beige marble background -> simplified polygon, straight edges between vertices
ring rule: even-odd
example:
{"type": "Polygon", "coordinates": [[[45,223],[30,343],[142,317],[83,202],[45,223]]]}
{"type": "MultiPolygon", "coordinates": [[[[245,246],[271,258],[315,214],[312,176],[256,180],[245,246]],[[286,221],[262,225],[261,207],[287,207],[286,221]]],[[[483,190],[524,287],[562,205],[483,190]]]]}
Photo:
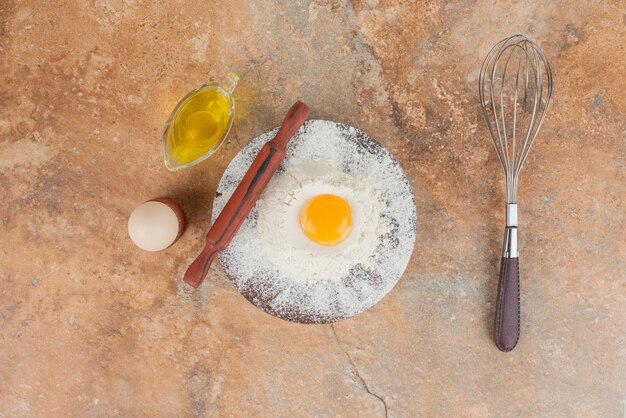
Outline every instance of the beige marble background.
{"type": "Polygon", "coordinates": [[[487,417],[524,416],[561,417],[623,417],[626,393],[625,134],[625,79],[626,9],[620,1],[551,2],[273,1],[60,0],[56,2],[1,0],[0,9],[0,413],[4,417],[128,416],[487,417]],[[217,182],[230,159],[253,137],[278,125],[290,104],[298,97],[312,106],[312,117],[348,123],[373,135],[398,158],[411,179],[418,210],[418,241],[408,269],[394,290],[369,312],[331,326],[305,326],[284,322],[258,311],[233,289],[217,263],[199,291],[180,285],[182,273],[201,247],[217,182]],[[496,350],[490,336],[504,213],[502,176],[479,110],[476,83],[481,60],[494,42],[519,31],[540,42],[554,69],[555,91],[551,111],[521,177],[522,337],[516,350],[506,355],[496,350]],[[235,125],[227,143],[215,157],[195,168],[175,174],[164,169],[159,146],[162,127],[176,100],[198,84],[219,78],[230,69],[240,74],[235,125]],[[188,215],[189,229],[176,246],[157,254],[141,252],[127,239],[126,219],[136,204],[163,194],[179,199],[188,215]]]}

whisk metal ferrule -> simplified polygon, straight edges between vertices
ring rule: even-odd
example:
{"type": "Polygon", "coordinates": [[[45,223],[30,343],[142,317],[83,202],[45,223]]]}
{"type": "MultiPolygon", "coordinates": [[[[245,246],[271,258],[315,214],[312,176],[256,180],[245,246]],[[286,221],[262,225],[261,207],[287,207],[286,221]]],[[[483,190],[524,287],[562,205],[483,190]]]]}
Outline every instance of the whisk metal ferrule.
{"type": "Polygon", "coordinates": [[[518,207],[517,203],[507,203],[506,208],[506,226],[509,227],[517,227],[518,225],[518,207]]]}
{"type": "Polygon", "coordinates": [[[503,258],[519,258],[518,247],[518,236],[517,231],[518,233],[517,227],[506,227],[505,234],[503,250],[503,258]]]}
{"type": "Polygon", "coordinates": [[[517,203],[508,203],[506,206],[506,227],[503,248],[503,258],[518,258],[519,255],[518,250],[518,228],[517,203]]]}

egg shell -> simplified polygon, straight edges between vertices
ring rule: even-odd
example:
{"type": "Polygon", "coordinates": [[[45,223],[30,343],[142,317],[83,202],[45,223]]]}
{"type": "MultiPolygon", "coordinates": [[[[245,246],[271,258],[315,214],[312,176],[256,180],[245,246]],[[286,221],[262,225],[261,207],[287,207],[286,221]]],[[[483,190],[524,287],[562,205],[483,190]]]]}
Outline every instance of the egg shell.
{"type": "Polygon", "coordinates": [[[184,214],[178,204],[171,199],[166,197],[162,197],[145,202],[138,206],[131,214],[128,221],[128,234],[132,241],[140,248],[146,251],[160,251],[169,247],[181,237],[185,229],[185,221],[184,214]]]}

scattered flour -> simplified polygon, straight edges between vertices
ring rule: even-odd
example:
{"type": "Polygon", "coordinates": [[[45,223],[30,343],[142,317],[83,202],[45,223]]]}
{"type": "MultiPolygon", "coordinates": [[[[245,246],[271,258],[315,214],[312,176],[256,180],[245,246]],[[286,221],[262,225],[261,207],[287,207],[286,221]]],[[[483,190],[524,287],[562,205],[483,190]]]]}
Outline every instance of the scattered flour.
{"type": "MultiPolygon", "coordinates": [[[[306,323],[328,323],[351,317],[373,306],[389,292],[402,275],[411,256],[415,239],[416,211],[410,186],[398,163],[385,148],[357,129],[328,121],[315,120],[306,122],[290,142],[285,160],[274,178],[228,248],[219,255],[221,263],[237,289],[251,302],[266,312],[287,320],[306,323]],[[319,264],[316,271],[312,251],[300,248],[294,255],[295,244],[285,244],[289,236],[281,235],[276,226],[272,234],[272,222],[277,221],[264,216],[270,204],[288,200],[290,196],[278,196],[279,191],[289,187],[290,183],[297,187],[303,176],[311,180],[311,167],[318,167],[318,182],[311,181],[314,190],[334,182],[328,176],[333,176],[335,185],[344,184],[343,192],[358,205],[351,203],[351,207],[362,211],[362,230],[353,230],[349,239],[355,240],[342,257],[338,251],[319,255],[319,264]],[[281,253],[281,239],[285,249],[281,253]]],[[[276,134],[277,128],[254,139],[234,158],[221,179],[213,209],[213,221],[218,216],[262,146],[276,134]]]]}

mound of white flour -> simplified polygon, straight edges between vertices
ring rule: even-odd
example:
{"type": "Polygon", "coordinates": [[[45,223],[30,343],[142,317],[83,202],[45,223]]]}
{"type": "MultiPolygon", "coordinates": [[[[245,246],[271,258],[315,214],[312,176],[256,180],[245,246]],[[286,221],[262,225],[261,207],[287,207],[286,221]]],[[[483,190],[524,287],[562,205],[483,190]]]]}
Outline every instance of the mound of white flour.
{"type": "Polygon", "coordinates": [[[338,279],[347,275],[352,267],[359,263],[365,266],[371,266],[379,239],[388,229],[385,219],[380,216],[379,193],[374,179],[367,176],[355,177],[345,173],[331,160],[316,162],[308,160],[289,159],[282,172],[273,178],[258,205],[258,218],[257,229],[259,238],[264,244],[263,252],[273,264],[277,266],[281,274],[289,275],[299,281],[308,282],[326,279],[338,279]],[[310,199],[323,194],[330,194],[339,196],[349,203],[352,219],[352,231],[346,240],[337,246],[327,247],[318,245],[308,239],[300,227],[299,218],[301,209],[310,199]]]}

